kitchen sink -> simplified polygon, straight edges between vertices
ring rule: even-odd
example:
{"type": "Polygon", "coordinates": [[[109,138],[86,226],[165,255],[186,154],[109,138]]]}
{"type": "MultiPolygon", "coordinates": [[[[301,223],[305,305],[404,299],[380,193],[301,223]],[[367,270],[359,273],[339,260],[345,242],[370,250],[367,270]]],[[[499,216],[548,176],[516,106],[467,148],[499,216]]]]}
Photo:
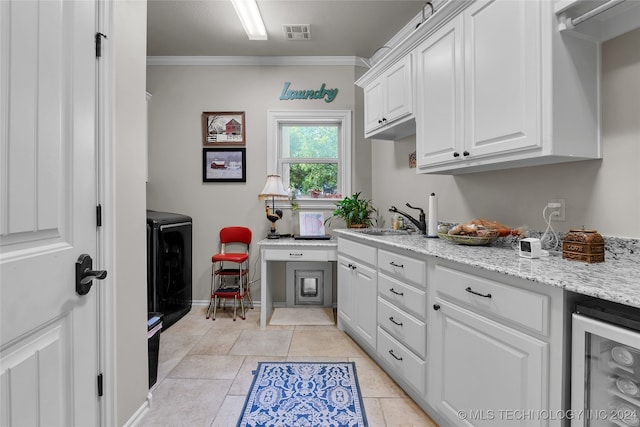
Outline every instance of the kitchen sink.
{"type": "Polygon", "coordinates": [[[390,236],[405,235],[409,235],[411,231],[405,230],[383,229],[364,229],[359,231],[360,233],[368,235],[377,236],[390,236]]]}

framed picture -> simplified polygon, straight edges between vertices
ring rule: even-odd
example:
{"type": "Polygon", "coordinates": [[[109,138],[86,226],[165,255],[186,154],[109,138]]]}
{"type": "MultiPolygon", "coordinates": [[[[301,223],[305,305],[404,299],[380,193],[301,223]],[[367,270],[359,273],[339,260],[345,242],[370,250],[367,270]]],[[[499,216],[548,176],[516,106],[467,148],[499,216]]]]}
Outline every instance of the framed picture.
{"type": "Polygon", "coordinates": [[[245,145],[245,112],[202,112],[203,141],[203,145],[207,146],[220,145],[245,145]]]}
{"type": "Polygon", "coordinates": [[[323,212],[299,212],[300,236],[317,236],[325,234],[324,217],[323,212]]]}
{"type": "Polygon", "coordinates": [[[203,182],[246,182],[246,148],[203,148],[203,182]]]}

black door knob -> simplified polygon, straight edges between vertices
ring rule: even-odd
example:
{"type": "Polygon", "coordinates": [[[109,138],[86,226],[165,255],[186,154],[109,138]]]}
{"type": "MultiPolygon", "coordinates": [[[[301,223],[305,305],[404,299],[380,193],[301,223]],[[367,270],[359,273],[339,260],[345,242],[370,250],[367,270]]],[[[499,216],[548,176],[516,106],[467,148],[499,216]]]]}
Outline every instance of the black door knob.
{"type": "Polygon", "coordinates": [[[102,280],[107,277],[107,271],[103,270],[92,270],[92,259],[90,255],[86,254],[81,254],[75,264],[76,272],[76,292],[80,295],[86,295],[89,291],[93,283],[93,279],[102,280]]]}

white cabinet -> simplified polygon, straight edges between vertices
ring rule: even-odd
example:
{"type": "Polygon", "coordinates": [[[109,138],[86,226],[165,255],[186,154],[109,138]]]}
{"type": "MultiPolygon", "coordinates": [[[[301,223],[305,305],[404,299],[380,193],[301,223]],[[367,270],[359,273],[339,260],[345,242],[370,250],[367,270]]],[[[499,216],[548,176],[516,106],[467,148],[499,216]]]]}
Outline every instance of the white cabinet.
{"type": "Polygon", "coordinates": [[[371,350],[376,349],[376,310],[377,288],[377,273],[374,267],[377,249],[340,238],[338,244],[339,253],[338,258],[338,327],[348,332],[361,345],[369,346],[371,350]],[[367,266],[366,260],[374,261],[367,266]]]}
{"type": "Polygon", "coordinates": [[[463,92],[464,74],[463,39],[462,16],[458,16],[444,26],[420,45],[415,52],[417,70],[416,74],[417,96],[416,139],[417,163],[421,169],[430,165],[446,163],[459,156],[465,151],[463,136],[463,123],[464,101],[463,92]]]}
{"type": "MultiPolygon", "coordinates": [[[[501,419],[501,411],[510,410],[532,411],[546,409],[546,403],[543,399],[548,379],[547,365],[548,353],[547,343],[495,322],[452,303],[436,298],[434,302],[438,310],[438,315],[434,317],[433,334],[434,348],[432,366],[438,366],[430,377],[430,396],[436,409],[454,425],[464,426],[499,425],[510,425],[506,418],[501,419]],[[466,420],[460,413],[469,414],[466,420]]],[[[535,422],[518,424],[514,417],[513,425],[535,425],[535,422]]]]}
{"type": "Polygon", "coordinates": [[[568,36],[563,38],[554,27],[555,19],[552,2],[478,0],[425,39],[414,51],[416,66],[416,135],[418,171],[422,173],[463,173],[600,157],[598,98],[598,46],[596,42],[568,36]]]}
{"type": "Polygon", "coordinates": [[[413,120],[413,102],[411,78],[411,56],[407,55],[398,62],[392,65],[373,81],[363,86],[364,94],[364,125],[366,138],[393,139],[398,139],[415,133],[415,124],[413,120]]]}
{"type": "Polygon", "coordinates": [[[392,377],[408,384],[416,390],[418,395],[424,398],[426,391],[426,355],[427,343],[426,304],[427,272],[425,260],[383,249],[378,249],[378,306],[377,311],[378,333],[377,354],[389,368],[392,377]]]}
{"type": "MultiPolygon", "coordinates": [[[[437,264],[433,275],[429,319],[431,326],[428,378],[428,399],[430,404],[453,425],[461,426],[504,425],[544,426],[561,424],[561,420],[544,417],[515,418],[517,413],[543,414],[563,410],[563,345],[562,294],[556,289],[534,290],[521,287],[514,281],[502,281],[476,275],[473,269],[459,270],[448,265],[437,264]]],[[[523,281],[519,285],[530,286],[529,282],[523,281]]]]}

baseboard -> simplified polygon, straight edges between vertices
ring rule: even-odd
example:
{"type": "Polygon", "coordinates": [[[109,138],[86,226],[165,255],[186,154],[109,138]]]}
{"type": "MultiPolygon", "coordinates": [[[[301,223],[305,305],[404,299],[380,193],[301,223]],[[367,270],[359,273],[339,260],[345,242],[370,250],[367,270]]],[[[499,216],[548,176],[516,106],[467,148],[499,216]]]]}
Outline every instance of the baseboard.
{"type": "Polygon", "coordinates": [[[145,401],[135,413],[130,418],[122,427],[137,427],[151,407],[152,397],[153,397],[151,392],[149,392],[145,401]]]}

